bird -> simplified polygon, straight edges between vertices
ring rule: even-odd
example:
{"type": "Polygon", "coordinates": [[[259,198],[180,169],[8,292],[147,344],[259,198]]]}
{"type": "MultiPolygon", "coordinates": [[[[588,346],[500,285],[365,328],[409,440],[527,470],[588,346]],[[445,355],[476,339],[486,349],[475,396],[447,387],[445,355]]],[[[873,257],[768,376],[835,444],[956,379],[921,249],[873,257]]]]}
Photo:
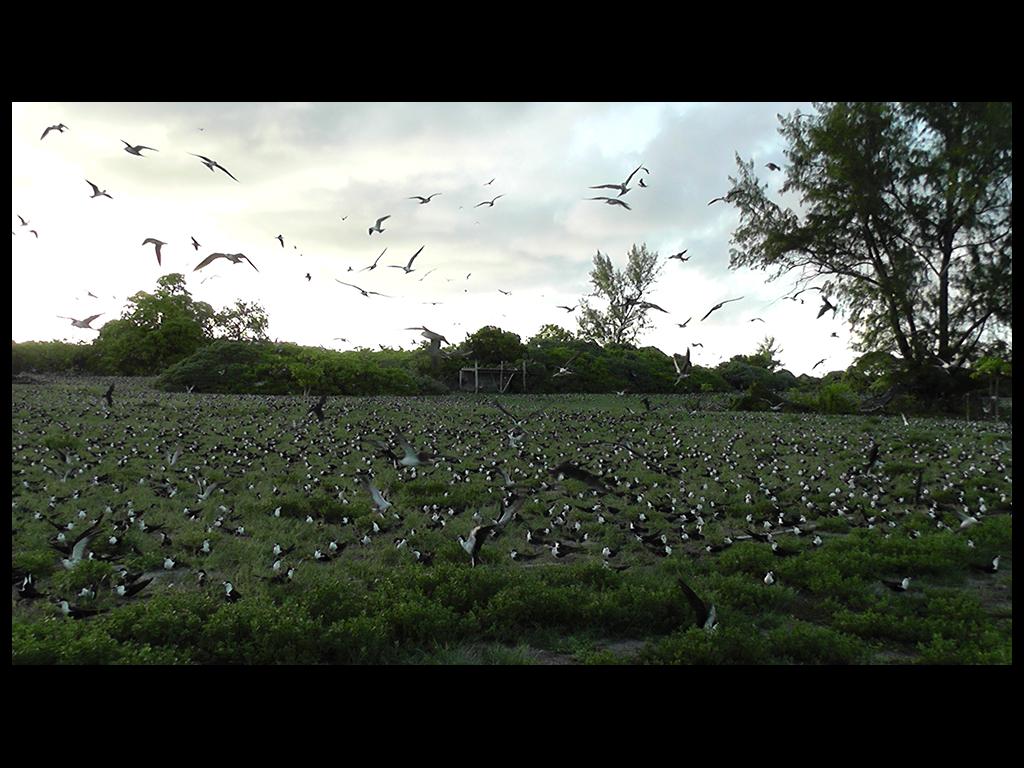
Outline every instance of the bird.
{"type": "Polygon", "coordinates": [[[607,488],[600,478],[586,470],[576,466],[570,461],[566,461],[549,471],[550,474],[561,480],[567,477],[577,480],[586,484],[590,488],[603,492],[607,492],[607,488]]]}
{"type": "Polygon", "coordinates": [[[812,370],[813,370],[824,363],[827,359],[820,359],[813,367],[812,365],[812,370]]]}
{"type": "Polygon", "coordinates": [[[570,307],[568,306],[562,305],[558,305],[557,308],[561,308],[566,310],[568,312],[566,313],[571,313],[577,309],[578,305],[570,307]]]}
{"type": "Polygon", "coordinates": [[[444,336],[430,330],[425,327],[411,327],[404,330],[418,330],[422,331],[421,336],[430,340],[433,341],[441,342],[450,344],[444,336]]]}
{"type": "Polygon", "coordinates": [[[502,194],[495,197],[489,201],[484,201],[473,207],[479,207],[485,205],[489,205],[487,206],[493,207],[496,200],[506,195],[502,194]]]}
{"type": "Polygon", "coordinates": [[[708,204],[709,206],[718,201],[729,202],[729,195],[718,197],[711,200],[708,204]]]}
{"type": "Polygon", "coordinates": [[[27,226],[30,222],[29,220],[25,220],[21,215],[17,215],[21,223],[21,226],[27,226]]]}
{"type": "Polygon", "coordinates": [[[684,254],[687,253],[688,249],[683,249],[685,250],[681,252],[668,257],[669,260],[676,259],[682,262],[688,261],[692,257],[683,258],[684,254]]]}
{"type": "Polygon", "coordinates": [[[93,188],[93,195],[91,195],[91,198],[95,198],[101,196],[105,196],[111,199],[114,199],[107,192],[106,190],[100,191],[98,187],[86,178],[87,183],[93,188]]]}
{"type": "Polygon", "coordinates": [[[884,585],[890,589],[897,592],[904,592],[908,591],[911,580],[908,576],[899,581],[887,580],[885,579],[881,580],[884,585]]]}
{"type": "MultiPolygon", "coordinates": [[[[643,170],[648,173],[650,172],[642,166],[638,166],[622,184],[609,184],[590,186],[591,189],[618,189],[620,198],[630,190],[629,183],[638,171],[643,170]]],[[[595,200],[600,198],[591,198],[595,200]]]]}
{"type": "Polygon", "coordinates": [[[416,199],[419,200],[421,205],[424,204],[429,203],[433,197],[434,197],[439,195],[443,193],[434,193],[427,197],[417,196],[406,198],[412,200],[416,199]]]}
{"type": "Polygon", "coordinates": [[[360,481],[366,490],[370,493],[375,505],[379,512],[384,512],[392,506],[392,503],[385,499],[381,493],[370,480],[364,477],[360,477],[360,481]]]}
{"type": "Polygon", "coordinates": [[[60,133],[63,133],[68,127],[62,123],[57,124],[59,125],[50,126],[45,129],[41,137],[41,140],[47,136],[50,131],[56,130],[60,133]]]}
{"type": "Polygon", "coordinates": [[[592,198],[588,198],[588,200],[600,200],[605,202],[610,205],[618,205],[630,210],[632,209],[627,202],[615,198],[601,197],[594,197],[592,198]]]}
{"type": "Polygon", "coordinates": [[[662,312],[668,314],[667,310],[665,310],[659,306],[655,304],[648,302],[641,302],[638,307],[645,310],[650,309],[654,309],[662,312]]]}
{"type": "Polygon", "coordinates": [[[374,263],[360,270],[361,271],[370,271],[375,270],[381,258],[386,252],[387,248],[385,248],[377,258],[374,263]]]}
{"type": "Polygon", "coordinates": [[[480,550],[487,535],[495,526],[492,524],[488,525],[478,525],[471,530],[468,537],[464,539],[459,535],[458,540],[463,549],[471,556],[471,566],[475,567],[480,550]]]}
{"type": "Polygon", "coordinates": [[[647,188],[648,186],[645,182],[643,178],[640,178],[638,182],[639,186],[642,188],[647,188]]]}
{"type": "Polygon", "coordinates": [[[692,366],[690,358],[690,349],[688,346],[685,358],[679,358],[681,357],[674,354],[672,358],[677,374],[676,385],[684,378],[688,377],[692,366]],[[680,366],[680,359],[684,362],[680,366]]]}
{"type": "Polygon", "coordinates": [[[724,304],[743,299],[745,297],[739,297],[735,299],[726,300],[722,302],[717,304],[710,309],[705,316],[701,318],[701,321],[705,320],[711,314],[715,311],[723,307],[724,304]]]}
{"type": "Polygon", "coordinates": [[[98,614],[104,612],[109,609],[91,608],[84,608],[70,605],[67,600],[60,600],[56,602],[60,605],[63,615],[75,619],[79,619],[97,615],[98,614]]]}
{"type": "Polygon", "coordinates": [[[64,316],[57,316],[63,319],[67,319],[71,320],[74,327],[95,330],[91,328],[90,323],[104,313],[99,313],[99,314],[91,316],[83,320],[77,320],[73,318],[64,316]]]}
{"type": "Polygon", "coordinates": [[[197,240],[193,237],[191,239],[191,243],[195,250],[198,251],[201,246],[200,245],[197,240]]]}
{"type": "Polygon", "coordinates": [[[772,171],[777,171],[781,170],[780,166],[772,162],[768,162],[765,167],[772,171]]]}
{"type": "Polygon", "coordinates": [[[816,319],[820,319],[824,313],[831,309],[833,312],[833,316],[835,316],[836,310],[837,308],[829,302],[828,298],[823,296],[823,304],[820,309],[816,319]]]}
{"type": "Polygon", "coordinates": [[[208,265],[218,258],[226,258],[234,264],[240,263],[243,259],[251,265],[257,272],[259,271],[249,258],[243,254],[212,253],[199,264],[195,267],[193,271],[197,271],[208,265]]]}
{"type": "Polygon", "coordinates": [[[129,584],[122,584],[117,586],[114,591],[121,597],[127,599],[137,594],[144,588],[152,582],[154,577],[143,579],[136,577],[136,579],[129,584]]]}
{"type": "Polygon", "coordinates": [[[108,407],[112,407],[112,396],[114,389],[114,384],[111,384],[107,391],[103,396],[107,403],[108,407]]]}
{"type": "Polygon", "coordinates": [[[879,444],[872,439],[871,449],[869,453],[868,462],[863,471],[866,472],[874,465],[878,458],[879,454],[879,444]]]}
{"type": "Polygon", "coordinates": [[[990,563],[983,565],[972,564],[971,567],[975,570],[990,574],[996,574],[999,566],[1000,556],[996,555],[990,563]]]}
{"type": "Polygon", "coordinates": [[[502,289],[498,289],[500,293],[504,294],[505,295],[511,295],[511,291],[506,291],[502,289]]]}
{"type": "Polygon", "coordinates": [[[158,265],[162,265],[161,246],[168,244],[155,238],[147,238],[142,243],[142,245],[151,244],[155,245],[155,249],[158,265]]]}
{"type": "Polygon", "coordinates": [[[335,279],[340,284],[355,288],[362,293],[363,297],[368,297],[371,295],[378,295],[384,297],[391,298],[390,296],[377,292],[365,290],[353,284],[346,283],[342,281],[335,279]]]}
{"type": "Polygon", "coordinates": [[[409,262],[405,266],[399,265],[387,265],[391,268],[397,268],[402,269],[407,274],[413,271],[412,266],[413,262],[418,256],[422,251],[425,246],[421,246],[419,250],[410,258],[409,262]]]}
{"type": "Polygon", "coordinates": [[[488,186],[492,184],[495,180],[495,178],[492,178],[490,181],[482,185],[484,186],[488,186]]]}
{"type": "Polygon", "coordinates": [[[33,229],[32,230],[28,230],[33,234],[34,234],[37,239],[38,239],[39,236],[37,231],[33,229]]]}
{"type": "Polygon", "coordinates": [[[319,401],[313,405],[307,413],[307,417],[311,414],[315,414],[319,421],[323,422],[324,416],[322,408],[326,403],[327,395],[322,395],[319,401]]]}
{"type": "Polygon", "coordinates": [[[750,319],[750,322],[758,321],[763,322],[765,322],[762,318],[758,317],[756,317],[750,319]]]}
{"type": "Polygon", "coordinates": [[[141,150],[146,149],[153,151],[160,151],[153,148],[141,145],[134,146],[123,140],[122,141],[125,145],[125,151],[131,154],[142,157],[141,150]]]}
{"type": "Polygon", "coordinates": [[[216,161],[201,155],[198,155],[190,152],[191,155],[201,159],[204,165],[205,165],[214,173],[215,168],[219,168],[230,177],[237,182],[237,178],[233,176],[230,172],[216,161]]]}
{"type": "Polygon", "coordinates": [[[374,232],[382,233],[385,231],[381,226],[382,223],[390,217],[390,215],[386,215],[377,219],[376,223],[368,229],[368,233],[371,237],[374,232]]]}
{"type": "Polygon", "coordinates": [[[305,276],[305,279],[307,279],[307,281],[311,281],[311,277],[310,273],[307,272],[305,276]]]}
{"type": "Polygon", "coordinates": [[[274,239],[279,239],[282,248],[284,248],[284,241],[283,236],[284,235],[280,234],[274,239]]]}
{"type": "Polygon", "coordinates": [[[683,591],[687,599],[694,611],[696,618],[696,626],[709,633],[714,632],[718,626],[716,609],[714,605],[707,603],[698,597],[691,587],[685,583],[682,579],[677,579],[678,584],[683,591]]]}
{"type": "Polygon", "coordinates": [[[769,570],[763,580],[765,585],[769,586],[775,583],[775,580],[773,571],[769,570]]]}
{"type": "Polygon", "coordinates": [[[233,603],[241,599],[241,596],[230,581],[221,582],[225,588],[225,601],[233,603]]]}
{"type": "Polygon", "coordinates": [[[692,317],[690,317],[684,323],[680,324],[676,323],[679,328],[686,328],[692,317]]]}

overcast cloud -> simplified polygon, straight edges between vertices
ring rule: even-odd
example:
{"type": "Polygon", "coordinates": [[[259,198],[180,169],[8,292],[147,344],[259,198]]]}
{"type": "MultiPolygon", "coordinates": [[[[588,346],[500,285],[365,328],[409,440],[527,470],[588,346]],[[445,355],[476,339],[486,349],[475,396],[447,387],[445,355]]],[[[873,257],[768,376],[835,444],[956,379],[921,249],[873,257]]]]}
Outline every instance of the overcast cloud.
{"type": "Polygon", "coordinates": [[[12,107],[12,333],[14,341],[94,338],[56,315],[82,318],[103,311],[95,327],[120,316],[126,297],[139,290],[152,291],[160,274],[183,272],[194,297],[220,308],[242,298],[267,308],[272,338],[335,348],[419,343],[409,326],[425,325],[456,341],[485,324],[498,325],[527,339],[547,322],[576,330],[575,318],[556,305],[574,305],[591,290],[587,277],[598,249],[621,267],[632,244],[645,243],[664,257],[688,248],[688,263],[668,262],[651,300],[669,310],[639,341],[672,354],[697,341],[693,362],[710,366],[735,354],[751,353],[766,335],[776,336],[784,365],[796,374],[840,369],[854,360],[842,315],[815,320],[818,304],[781,301],[792,281],[766,282],[767,273],[728,269],[729,239],[739,215],[728,205],[706,203],[727,191],[738,152],[775,191],[783,177],[764,168],[769,160],[784,166],[777,114],[813,111],[809,102],[700,104],[454,103],[258,103],[14,103],[12,107]],[[583,199],[615,191],[589,189],[593,185],[622,182],[641,162],[651,173],[624,197],[632,211],[583,199]],[[214,251],[246,253],[261,271],[220,260],[196,273],[194,266],[214,251]],[[215,159],[240,180],[209,170],[190,152],[215,159]],[[410,275],[384,265],[405,263],[420,246],[425,246],[410,275]],[[159,149],[136,157],[125,152],[122,140],[159,149]],[[745,298],[698,322],[714,303],[738,296],[745,298]],[[364,297],[335,278],[397,298],[364,297]],[[144,238],[165,240],[162,268],[144,238]],[[87,178],[114,197],[91,200],[87,178]],[[385,233],[368,236],[367,228],[386,214],[385,233]],[[39,139],[45,127],[63,122],[69,130],[39,139]],[[442,192],[425,206],[406,198],[442,192]],[[377,270],[360,273],[386,248],[377,270]],[[473,207],[500,194],[495,206],[473,207]],[[203,246],[197,253],[189,243],[193,235],[203,246]],[[687,330],[676,326],[693,316],[687,330]]]}

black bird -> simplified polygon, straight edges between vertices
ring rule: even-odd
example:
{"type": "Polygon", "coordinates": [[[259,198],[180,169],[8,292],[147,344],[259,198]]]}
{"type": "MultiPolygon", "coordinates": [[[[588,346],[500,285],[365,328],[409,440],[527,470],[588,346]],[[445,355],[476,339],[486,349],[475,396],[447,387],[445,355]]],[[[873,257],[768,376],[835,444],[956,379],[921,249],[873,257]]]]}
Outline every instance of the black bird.
{"type": "Polygon", "coordinates": [[[487,206],[493,207],[496,200],[506,195],[502,194],[495,197],[489,201],[484,201],[473,207],[479,207],[485,205],[489,205],[487,206]]]}
{"type": "Polygon", "coordinates": [[[867,471],[873,467],[878,458],[879,452],[879,445],[873,441],[869,455],[868,462],[863,471],[867,471]]]}
{"type": "Polygon", "coordinates": [[[349,284],[342,281],[336,279],[340,284],[355,288],[365,297],[369,297],[371,295],[378,295],[383,297],[390,298],[390,296],[377,292],[364,290],[353,284],[349,284]]]}
{"type": "Polygon", "coordinates": [[[996,555],[990,563],[983,565],[972,564],[971,567],[975,570],[990,574],[994,574],[998,571],[1000,556],[996,555]]]}
{"type": "Polygon", "coordinates": [[[885,580],[886,579],[881,580],[884,585],[890,589],[897,592],[903,592],[908,591],[911,580],[908,576],[899,581],[885,580]]]}
{"type": "Polygon", "coordinates": [[[679,328],[686,328],[692,317],[687,319],[688,320],[681,324],[676,323],[679,328]]]}
{"type": "Polygon", "coordinates": [[[510,553],[510,558],[515,561],[526,561],[535,559],[543,554],[542,552],[528,553],[521,553],[514,549],[510,553]]]}
{"type": "Polygon", "coordinates": [[[763,318],[757,317],[750,319],[750,322],[758,321],[762,322],[766,322],[762,319],[763,318]]]}
{"type": "Polygon", "coordinates": [[[720,197],[717,197],[711,200],[708,204],[708,206],[718,201],[729,202],[729,196],[728,195],[720,197]]]}
{"type": "Polygon", "coordinates": [[[112,395],[114,388],[114,384],[111,384],[107,391],[103,396],[107,403],[108,407],[112,406],[112,395]]]}
{"type": "Polygon", "coordinates": [[[153,581],[153,577],[145,579],[137,579],[129,584],[123,584],[115,588],[115,592],[121,597],[126,599],[131,597],[138,593],[153,581]]]}
{"type": "Polygon", "coordinates": [[[820,359],[813,367],[812,365],[812,370],[823,364],[826,360],[827,359],[820,359]]]}
{"type": "Polygon", "coordinates": [[[283,236],[284,235],[280,234],[275,238],[279,240],[282,248],[284,248],[284,241],[283,236]]]}
{"type": "Polygon", "coordinates": [[[45,138],[50,131],[56,130],[60,133],[63,133],[68,127],[62,123],[57,124],[59,125],[51,126],[47,127],[44,131],[41,137],[41,140],[45,138]]]}
{"type": "Polygon", "coordinates": [[[434,197],[439,195],[443,193],[435,193],[425,198],[421,196],[415,196],[406,198],[412,200],[414,199],[419,200],[421,205],[424,204],[429,203],[433,197],[434,197]]]}
{"type": "Polygon", "coordinates": [[[743,299],[745,297],[739,297],[735,299],[726,300],[716,305],[709,310],[705,316],[701,318],[701,321],[705,320],[711,314],[715,311],[723,307],[724,304],[743,299]]]}
{"type": "Polygon", "coordinates": [[[690,257],[683,258],[684,254],[687,253],[688,249],[684,249],[684,251],[673,255],[669,257],[668,256],[669,260],[673,259],[677,259],[683,262],[688,261],[690,257]]]}
{"type": "Polygon", "coordinates": [[[571,313],[577,309],[578,305],[571,307],[563,305],[558,305],[557,308],[561,308],[566,310],[569,313],[571,313]]]}
{"type": "Polygon", "coordinates": [[[559,480],[568,477],[583,482],[591,488],[603,492],[607,492],[607,488],[600,478],[586,470],[576,466],[570,461],[566,461],[552,469],[548,472],[559,480]]]}
{"type": "Polygon", "coordinates": [[[307,272],[305,276],[305,279],[307,279],[307,281],[311,281],[311,277],[310,273],[307,272]]]}
{"type": "Polygon", "coordinates": [[[835,316],[836,310],[837,308],[829,302],[828,298],[823,296],[823,304],[820,309],[816,319],[820,319],[823,314],[829,310],[833,310],[833,316],[835,316]]]}
{"type": "Polygon", "coordinates": [[[201,246],[200,245],[197,240],[193,237],[191,239],[191,243],[196,251],[198,251],[201,246]]]}
{"type": "Polygon", "coordinates": [[[234,603],[241,599],[241,596],[230,581],[221,582],[225,588],[225,601],[234,603]]]}
{"type": "Polygon", "coordinates": [[[95,198],[101,196],[105,196],[111,199],[114,199],[107,192],[106,190],[100,191],[98,187],[86,178],[87,183],[92,187],[93,191],[93,195],[91,195],[91,198],[95,198]]]}
{"type": "Polygon", "coordinates": [[[74,619],[79,619],[97,615],[98,614],[104,612],[109,609],[89,608],[84,608],[70,605],[67,600],[59,600],[58,603],[64,616],[68,616],[74,619]]]}
{"type": "Polygon", "coordinates": [[[369,266],[364,268],[360,271],[374,270],[377,266],[381,257],[383,256],[387,249],[385,248],[377,258],[374,263],[369,266]]]}
{"type": "Polygon", "coordinates": [[[238,180],[225,168],[216,161],[201,155],[198,155],[190,152],[191,155],[201,159],[204,165],[205,165],[214,173],[215,168],[219,168],[230,177],[237,182],[238,180]]]}
{"type": "Polygon", "coordinates": [[[768,162],[765,167],[772,171],[777,171],[781,170],[780,166],[772,162],[768,162]]]}
{"type": "Polygon", "coordinates": [[[480,525],[472,529],[468,537],[464,540],[461,536],[457,537],[462,548],[471,556],[471,566],[475,567],[480,550],[487,535],[495,526],[493,525],[480,525]]]}
{"type": "Polygon", "coordinates": [[[694,611],[696,618],[696,626],[710,633],[716,630],[718,625],[716,609],[714,605],[701,600],[695,592],[682,579],[678,579],[679,584],[694,611]]]}

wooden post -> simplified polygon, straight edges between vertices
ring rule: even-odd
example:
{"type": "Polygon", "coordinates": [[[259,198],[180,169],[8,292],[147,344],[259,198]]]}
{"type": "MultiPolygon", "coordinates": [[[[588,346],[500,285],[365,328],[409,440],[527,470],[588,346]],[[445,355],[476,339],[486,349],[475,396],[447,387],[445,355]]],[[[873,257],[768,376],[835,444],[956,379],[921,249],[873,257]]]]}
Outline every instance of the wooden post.
{"type": "Polygon", "coordinates": [[[504,392],[504,383],[503,368],[504,364],[503,360],[500,361],[499,376],[499,392],[502,393],[504,392]]]}
{"type": "Polygon", "coordinates": [[[461,392],[463,389],[463,369],[464,368],[460,367],[459,374],[459,388],[461,392]]]}
{"type": "Polygon", "coordinates": [[[526,391],[526,361],[524,357],[522,364],[522,390],[524,394],[526,391]]]}
{"type": "Polygon", "coordinates": [[[475,394],[478,394],[479,390],[479,366],[478,361],[474,361],[475,386],[475,394]]]}

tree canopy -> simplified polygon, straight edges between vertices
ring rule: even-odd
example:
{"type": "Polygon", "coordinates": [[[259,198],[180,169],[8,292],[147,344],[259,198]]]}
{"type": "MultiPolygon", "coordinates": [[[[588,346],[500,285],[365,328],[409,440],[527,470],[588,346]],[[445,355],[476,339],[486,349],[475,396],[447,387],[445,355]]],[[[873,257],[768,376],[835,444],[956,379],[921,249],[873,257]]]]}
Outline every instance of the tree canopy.
{"type": "Polygon", "coordinates": [[[616,269],[607,255],[598,251],[594,258],[594,267],[590,274],[595,296],[607,302],[607,307],[603,310],[590,305],[586,298],[581,300],[578,328],[580,338],[600,344],[634,344],[641,332],[654,324],[647,317],[652,308],[644,300],[657,281],[663,267],[656,252],[648,251],[645,243],[629,249],[627,267],[623,270],[616,269]]]}
{"type": "Polygon", "coordinates": [[[915,370],[944,363],[954,370],[983,355],[1012,320],[1012,105],[1008,103],[868,103],[817,103],[817,115],[780,116],[788,163],[781,192],[799,194],[800,210],[784,209],[768,198],[767,187],[755,176],[754,163],[737,157],[739,173],[726,199],[738,208],[742,219],[732,239],[731,265],[775,270],[771,279],[794,273],[800,288],[820,278],[824,296],[834,296],[849,313],[858,352],[894,351],[915,370]]]}

